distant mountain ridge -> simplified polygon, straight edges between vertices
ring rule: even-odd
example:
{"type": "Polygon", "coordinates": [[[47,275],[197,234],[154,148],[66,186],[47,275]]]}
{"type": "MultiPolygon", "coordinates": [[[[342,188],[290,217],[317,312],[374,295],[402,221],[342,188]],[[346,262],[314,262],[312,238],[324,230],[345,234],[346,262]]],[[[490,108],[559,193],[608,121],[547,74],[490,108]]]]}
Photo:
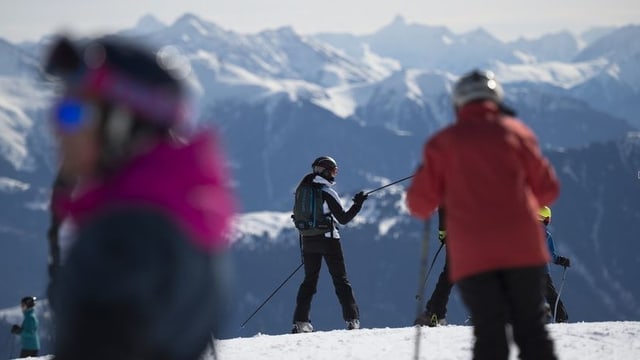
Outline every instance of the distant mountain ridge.
{"type": "MultiPolygon", "coordinates": [[[[168,26],[148,16],[135,28],[121,32],[173,53],[183,66],[193,93],[201,125],[216,125],[226,148],[243,215],[259,221],[261,212],[275,213],[280,231],[245,231],[246,222],[240,219],[237,245],[231,253],[237,265],[237,317],[247,313],[298,263],[297,234],[285,226],[294,188],[318,154],[334,155],[340,166],[339,190],[347,202],[359,190],[370,189],[411,174],[418,164],[424,140],[454,119],[450,89],[461,73],[477,66],[493,69],[507,90],[507,102],[537,134],[563,178],[563,196],[557,207],[559,249],[577,260],[567,283],[568,306],[578,319],[637,318],[637,289],[627,284],[634,265],[632,236],[637,233],[638,203],[634,195],[637,145],[626,136],[640,127],[637,115],[640,98],[634,82],[638,73],[638,26],[596,30],[578,38],[566,33],[551,34],[538,39],[503,43],[482,29],[458,35],[442,27],[407,24],[402,18],[371,35],[361,36],[334,34],[303,36],[288,27],[247,35],[229,31],[189,13],[168,26]],[[571,286],[594,295],[593,305],[574,297],[571,286]],[[613,238],[619,251],[611,252],[604,239],[613,238]],[[599,312],[589,316],[589,305],[599,312]],[[275,258],[292,260],[274,264],[275,258]]],[[[47,253],[46,234],[48,197],[56,163],[47,116],[55,87],[44,80],[39,62],[50,36],[37,43],[13,44],[0,40],[0,204],[0,307],[12,305],[24,294],[45,295],[47,253]]],[[[386,313],[378,322],[409,323],[407,307],[412,308],[416,269],[415,253],[421,227],[402,211],[402,186],[370,201],[356,223],[345,228],[347,262],[366,314],[386,313]],[[391,297],[388,287],[391,282],[402,295],[391,297]],[[371,285],[370,273],[380,274],[371,285]]],[[[267,329],[289,327],[293,286],[288,288],[255,325],[267,329]]],[[[321,313],[336,306],[332,292],[323,290],[313,308],[321,313]]],[[[461,300],[454,296],[451,307],[453,321],[464,321],[461,300]]],[[[331,319],[318,319],[320,327],[335,327],[331,319]]]]}

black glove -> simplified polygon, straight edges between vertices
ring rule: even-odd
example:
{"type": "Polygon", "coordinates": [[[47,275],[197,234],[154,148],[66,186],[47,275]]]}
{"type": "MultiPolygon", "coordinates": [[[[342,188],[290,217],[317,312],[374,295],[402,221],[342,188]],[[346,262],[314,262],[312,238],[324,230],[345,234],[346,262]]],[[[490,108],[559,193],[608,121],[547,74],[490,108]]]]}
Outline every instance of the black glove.
{"type": "Polygon", "coordinates": [[[12,334],[19,334],[21,331],[21,329],[19,325],[14,324],[13,326],[12,324],[11,330],[10,330],[12,334]]]}
{"type": "Polygon", "coordinates": [[[368,197],[363,191],[359,191],[353,198],[353,201],[355,205],[361,206],[363,203],[368,197]]]}
{"type": "Polygon", "coordinates": [[[438,238],[442,245],[443,243],[443,246],[446,242],[447,234],[446,230],[439,230],[438,234],[438,238]]]}
{"type": "Polygon", "coordinates": [[[570,259],[562,256],[557,256],[555,261],[554,263],[561,266],[566,267],[570,267],[570,259]]]}

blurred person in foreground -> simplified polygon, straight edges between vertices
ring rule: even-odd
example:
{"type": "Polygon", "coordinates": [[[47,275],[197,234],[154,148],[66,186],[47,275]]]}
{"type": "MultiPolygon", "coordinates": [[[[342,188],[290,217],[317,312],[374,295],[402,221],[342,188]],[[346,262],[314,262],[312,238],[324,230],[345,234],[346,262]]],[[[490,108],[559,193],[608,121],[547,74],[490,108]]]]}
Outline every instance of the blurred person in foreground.
{"type": "Polygon", "coordinates": [[[422,219],[429,218],[440,204],[447,209],[446,224],[450,279],[459,286],[460,292],[473,320],[475,340],[473,356],[476,360],[505,360],[509,358],[507,323],[512,323],[513,338],[519,347],[521,359],[538,360],[556,359],[553,343],[544,326],[543,274],[549,255],[537,214],[540,204],[551,204],[559,196],[559,184],[552,166],[543,156],[533,132],[515,117],[514,113],[503,105],[504,92],[491,73],[477,70],[461,77],[454,86],[453,93],[456,121],[433,136],[424,147],[422,163],[407,191],[407,205],[412,215],[422,219]]]}
{"type": "Polygon", "coordinates": [[[62,36],[52,44],[44,68],[50,76],[62,82],[62,93],[53,106],[51,118],[61,157],[60,176],[76,184],[66,203],[56,205],[75,225],[75,241],[63,266],[56,272],[57,284],[53,291],[56,307],[55,355],[57,360],[112,359],[196,360],[207,347],[220,326],[227,292],[223,256],[228,246],[226,235],[236,202],[227,185],[225,162],[212,131],[195,131],[189,122],[186,90],[180,78],[157,53],[118,37],[106,37],[76,42],[62,36]]]}

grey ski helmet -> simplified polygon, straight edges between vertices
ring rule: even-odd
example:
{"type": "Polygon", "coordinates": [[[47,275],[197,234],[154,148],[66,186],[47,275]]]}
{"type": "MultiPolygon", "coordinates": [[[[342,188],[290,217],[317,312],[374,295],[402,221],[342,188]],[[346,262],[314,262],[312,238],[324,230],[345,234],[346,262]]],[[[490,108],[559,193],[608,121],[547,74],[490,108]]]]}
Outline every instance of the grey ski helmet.
{"type": "Polygon", "coordinates": [[[456,107],[460,107],[472,101],[484,99],[495,101],[498,105],[502,103],[504,96],[504,92],[500,84],[496,81],[494,73],[490,71],[473,70],[473,71],[462,76],[456,83],[453,90],[453,102],[456,107]]]}

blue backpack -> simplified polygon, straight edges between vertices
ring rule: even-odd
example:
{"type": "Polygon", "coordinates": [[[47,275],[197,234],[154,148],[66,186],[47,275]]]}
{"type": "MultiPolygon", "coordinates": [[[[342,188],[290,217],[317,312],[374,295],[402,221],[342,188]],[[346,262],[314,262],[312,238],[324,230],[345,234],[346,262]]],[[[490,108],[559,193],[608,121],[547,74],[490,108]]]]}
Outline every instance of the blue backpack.
{"type": "Polygon", "coordinates": [[[320,235],[332,231],[332,219],[330,215],[323,213],[323,194],[322,185],[315,183],[309,182],[300,184],[296,190],[292,218],[295,226],[299,231],[302,236],[309,236],[320,235]]]}

